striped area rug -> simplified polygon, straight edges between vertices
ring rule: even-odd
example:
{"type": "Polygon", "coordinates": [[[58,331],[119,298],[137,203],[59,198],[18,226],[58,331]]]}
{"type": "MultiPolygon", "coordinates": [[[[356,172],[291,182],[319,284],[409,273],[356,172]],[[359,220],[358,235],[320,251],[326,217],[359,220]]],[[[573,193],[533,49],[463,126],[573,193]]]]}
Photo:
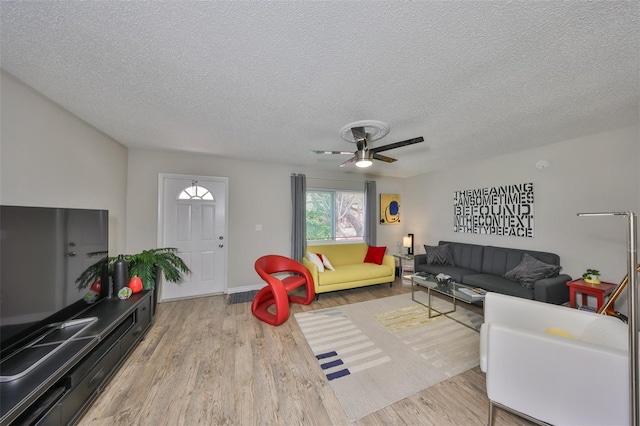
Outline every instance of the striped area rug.
{"type": "MultiPolygon", "coordinates": [[[[410,293],[386,298],[331,308],[294,314],[295,318],[318,362],[350,421],[355,421],[369,414],[474,367],[479,364],[479,336],[477,332],[445,317],[428,318],[427,308],[412,301],[410,293]]],[[[459,320],[478,326],[483,322],[481,316],[458,306],[455,316],[459,320]]],[[[439,299],[434,299],[435,307],[448,310],[452,304],[439,299]]],[[[423,292],[417,292],[416,297],[427,298],[423,292]]]]}

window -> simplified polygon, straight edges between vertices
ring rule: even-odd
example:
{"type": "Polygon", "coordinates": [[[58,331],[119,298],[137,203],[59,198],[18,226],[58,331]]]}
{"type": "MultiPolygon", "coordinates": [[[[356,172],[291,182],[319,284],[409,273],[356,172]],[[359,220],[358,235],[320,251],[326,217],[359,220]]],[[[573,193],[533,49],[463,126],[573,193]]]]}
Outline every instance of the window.
{"type": "Polygon", "coordinates": [[[364,191],[353,191],[318,189],[307,189],[306,194],[306,241],[363,241],[364,229],[364,191]]]}
{"type": "Polygon", "coordinates": [[[214,199],[212,194],[205,188],[194,184],[191,186],[186,188],[179,194],[178,199],[181,200],[194,200],[213,201],[214,199]]]}

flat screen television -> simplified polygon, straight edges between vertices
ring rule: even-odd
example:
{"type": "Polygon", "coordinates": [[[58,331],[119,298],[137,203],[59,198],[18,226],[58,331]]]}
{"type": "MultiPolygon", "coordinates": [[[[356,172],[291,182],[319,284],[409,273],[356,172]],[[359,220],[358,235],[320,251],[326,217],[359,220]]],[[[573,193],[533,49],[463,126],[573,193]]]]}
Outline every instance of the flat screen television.
{"type": "MultiPolygon", "coordinates": [[[[75,281],[86,268],[101,259],[88,253],[104,252],[105,258],[108,252],[108,210],[9,206],[3,204],[0,208],[0,359],[34,339],[53,324],[66,321],[75,317],[91,306],[83,299],[90,288],[79,289],[75,281]]],[[[108,296],[108,285],[104,285],[100,297],[108,296]]]]}

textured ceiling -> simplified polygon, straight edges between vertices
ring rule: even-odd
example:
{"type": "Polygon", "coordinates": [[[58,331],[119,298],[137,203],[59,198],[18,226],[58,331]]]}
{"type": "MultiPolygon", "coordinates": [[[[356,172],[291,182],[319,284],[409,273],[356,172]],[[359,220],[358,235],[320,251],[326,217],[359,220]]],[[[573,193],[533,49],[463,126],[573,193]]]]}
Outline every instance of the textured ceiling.
{"type": "Polygon", "coordinates": [[[334,170],[349,157],[313,155],[311,149],[350,150],[354,146],[341,138],[340,129],[358,120],[380,120],[389,124],[391,131],[374,147],[423,135],[426,142],[383,153],[400,160],[392,164],[377,162],[366,172],[377,175],[405,177],[467,161],[503,154],[637,123],[639,119],[640,56],[639,3],[635,1],[464,2],[460,1],[390,2],[231,2],[1,1],[1,67],[126,146],[165,149],[334,170]]]}

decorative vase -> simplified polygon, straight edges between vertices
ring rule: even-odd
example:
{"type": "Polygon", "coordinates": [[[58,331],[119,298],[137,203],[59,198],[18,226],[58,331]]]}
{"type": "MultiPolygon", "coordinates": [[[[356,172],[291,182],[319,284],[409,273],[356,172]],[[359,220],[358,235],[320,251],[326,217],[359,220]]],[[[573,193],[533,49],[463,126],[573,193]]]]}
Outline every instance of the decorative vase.
{"type": "Polygon", "coordinates": [[[114,296],[118,296],[118,292],[127,285],[128,279],[128,271],[127,262],[122,254],[120,254],[114,263],[113,276],[113,292],[114,296]]]}
{"type": "Polygon", "coordinates": [[[100,294],[101,298],[116,297],[116,294],[112,294],[113,290],[112,282],[109,273],[109,267],[108,262],[105,261],[102,266],[101,270],[100,279],[101,285],[100,294]]]}
{"type": "Polygon", "coordinates": [[[143,288],[142,280],[137,276],[135,276],[130,279],[128,287],[132,290],[132,293],[139,293],[143,288]]]}

